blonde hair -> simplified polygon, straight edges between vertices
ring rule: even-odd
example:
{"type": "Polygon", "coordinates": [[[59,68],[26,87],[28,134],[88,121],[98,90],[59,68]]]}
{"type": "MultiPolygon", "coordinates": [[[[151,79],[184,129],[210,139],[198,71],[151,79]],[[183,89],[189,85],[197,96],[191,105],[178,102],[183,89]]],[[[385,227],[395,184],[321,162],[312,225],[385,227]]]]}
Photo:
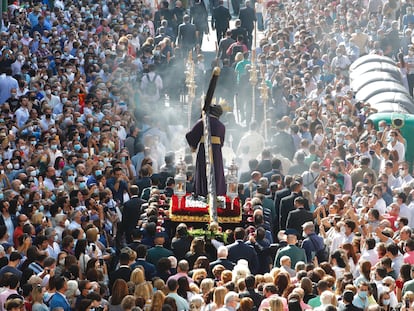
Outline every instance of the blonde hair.
{"type": "Polygon", "coordinates": [[[272,275],[274,281],[276,279],[279,274],[282,270],[279,268],[273,268],[270,272],[271,276],[272,275]]]}
{"type": "Polygon", "coordinates": [[[145,301],[147,301],[151,299],[152,291],[152,287],[151,283],[143,282],[145,283],[138,284],[135,286],[134,295],[136,297],[141,297],[145,299],[145,301]]]}
{"type": "Polygon", "coordinates": [[[165,283],[163,279],[159,278],[158,278],[154,280],[153,281],[153,286],[155,289],[164,291],[165,287],[165,283]]]}
{"type": "Polygon", "coordinates": [[[152,300],[150,311],[161,311],[164,303],[165,298],[165,294],[161,291],[157,290],[154,294],[152,300]]]}
{"type": "Polygon", "coordinates": [[[32,297],[32,299],[33,303],[37,302],[39,303],[43,302],[43,294],[42,287],[39,285],[34,285],[31,293],[32,297]]]}
{"type": "Polygon", "coordinates": [[[206,278],[205,280],[204,278],[200,284],[200,289],[202,294],[207,294],[214,286],[214,280],[210,278],[206,278]]]}
{"type": "Polygon", "coordinates": [[[130,281],[134,283],[136,285],[141,284],[145,282],[145,276],[144,272],[141,268],[137,267],[132,272],[130,277],[130,281]]]}
{"type": "Polygon", "coordinates": [[[281,298],[279,297],[272,297],[269,301],[269,303],[270,311],[283,311],[284,309],[283,302],[281,298]]]}
{"type": "Polygon", "coordinates": [[[215,289],[213,293],[213,302],[215,303],[217,307],[220,307],[224,305],[224,299],[227,292],[227,290],[225,287],[221,286],[220,286],[216,288],[215,289]]]}
{"type": "Polygon", "coordinates": [[[243,53],[239,52],[237,52],[235,56],[235,62],[239,62],[243,60],[244,58],[243,53]]]}
{"type": "Polygon", "coordinates": [[[34,225],[40,225],[42,223],[43,215],[44,217],[43,213],[35,213],[32,215],[31,222],[34,225]]]}
{"type": "Polygon", "coordinates": [[[221,279],[224,285],[225,284],[228,282],[232,281],[232,277],[233,277],[232,271],[228,270],[224,270],[221,275],[221,279]]]}
{"type": "Polygon", "coordinates": [[[192,279],[195,281],[197,281],[198,277],[203,276],[203,280],[204,279],[207,277],[207,273],[205,269],[203,268],[197,268],[199,269],[194,269],[193,272],[192,279]]]}

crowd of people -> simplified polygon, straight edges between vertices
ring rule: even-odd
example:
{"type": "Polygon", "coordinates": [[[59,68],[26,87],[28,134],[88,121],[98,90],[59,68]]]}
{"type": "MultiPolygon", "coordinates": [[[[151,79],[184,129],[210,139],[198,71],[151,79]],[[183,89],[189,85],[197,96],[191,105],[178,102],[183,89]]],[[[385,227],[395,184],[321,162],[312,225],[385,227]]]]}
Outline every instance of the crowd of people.
{"type": "MultiPolygon", "coordinates": [[[[0,21],[0,311],[86,310],[217,311],[382,310],[412,310],[414,306],[414,182],[411,159],[406,159],[407,140],[396,127],[381,120],[377,126],[368,116],[377,112],[368,103],[356,101],[349,79],[349,65],[362,55],[377,54],[392,57],[400,68],[402,81],[412,96],[414,83],[414,47],[411,43],[414,20],[411,0],[275,1],[170,1],[103,0],[99,1],[50,1],[10,2],[0,21]],[[243,222],[234,225],[211,223],[200,237],[188,225],[169,221],[169,199],[174,195],[177,149],[184,142],[182,109],[186,96],[185,77],[190,53],[195,63],[196,96],[205,92],[214,66],[222,67],[215,94],[228,102],[221,121],[227,126],[222,158],[235,157],[240,171],[238,193],[243,211],[243,222]],[[203,40],[217,40],[216,58],[207,65],[208,54],[202,52],[203,40]],[[250,69],[257,67],[258,83],[254,84],[250,69]]],[[[194,167],[188,146],[186,155],[188,184],[186,188],[191,193],[194,167]]],[[[194,117],[201,111],[193,109],[194,117]]]]}

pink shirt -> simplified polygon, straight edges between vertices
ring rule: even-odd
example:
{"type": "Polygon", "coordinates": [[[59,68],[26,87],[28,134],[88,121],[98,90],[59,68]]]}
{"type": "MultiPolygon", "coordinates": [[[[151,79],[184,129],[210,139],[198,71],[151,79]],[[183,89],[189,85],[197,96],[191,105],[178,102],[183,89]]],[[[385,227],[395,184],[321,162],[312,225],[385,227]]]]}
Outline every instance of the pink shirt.
{"type": "Polygon", "coordinates": [[[282,301],[283,303],[284,311],[288,311],[288,306],[286,298],[284,298],[277,295],[279,294],[274,294],[264,299],[261,303],[258,311],[262,311],[265,308],[269,308],[270,306],[269,302],[271,298],[275,297],[279,297],[282,301]]]}
{"type": "Polygon", "coordinates": [[[404,254],[404,263],[408,263],[409,264],[414,265],[414,251],[409,251],[404,254]]]}

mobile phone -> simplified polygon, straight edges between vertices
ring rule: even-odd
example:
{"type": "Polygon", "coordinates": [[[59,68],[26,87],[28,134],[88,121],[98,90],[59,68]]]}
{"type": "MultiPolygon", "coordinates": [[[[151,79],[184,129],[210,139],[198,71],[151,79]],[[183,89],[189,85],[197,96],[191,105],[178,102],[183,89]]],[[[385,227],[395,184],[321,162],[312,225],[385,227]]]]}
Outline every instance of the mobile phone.
{"type": "Polygon", "coordinates": [[[405,307],[406,309],[410,308],[410,300],[409,299],[405,299],[405,307]]]}
{"type": "Polygon", "coordinates": [[[95,152],[94,148],[90,148],[90,152],[89,152],[92,157],[95,153],[95,152]]]}
{"type": "Polygon", "coordinates": [[[122,157],[121,161],[122,159],[122,164],[125,164],[127,160],[127,156],[126,156],[122,157]]]}
{"type": "Polygon", "coordinates": [[[102,266],[104,265],[104,261],[101,257],[101,259],[99,259],[99,263],[101,267],[102,266]]]}

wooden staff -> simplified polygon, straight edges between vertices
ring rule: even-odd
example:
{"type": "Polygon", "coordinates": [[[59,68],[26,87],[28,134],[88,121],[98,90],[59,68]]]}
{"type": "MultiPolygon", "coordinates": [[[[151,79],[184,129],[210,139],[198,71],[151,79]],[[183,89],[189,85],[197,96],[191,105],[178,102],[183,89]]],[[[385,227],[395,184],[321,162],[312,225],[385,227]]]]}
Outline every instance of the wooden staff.
{"type": "Polygon", "coordinates": [[[205,151],[206,169],[207,185],[208,195],[208,199],[210,210],[210,220],[218,223],[217,206],[217,201],[216,184],[214,166],[214,161],[212,148],[211,143],[211,139],[210,110],[211,104],[216,86],[220,73],[220,67],[215,67],[213,71],[208,90],[206,95],[204,105],[202,111],[202,116],[204,128],[204,145],[205,151]]]}

